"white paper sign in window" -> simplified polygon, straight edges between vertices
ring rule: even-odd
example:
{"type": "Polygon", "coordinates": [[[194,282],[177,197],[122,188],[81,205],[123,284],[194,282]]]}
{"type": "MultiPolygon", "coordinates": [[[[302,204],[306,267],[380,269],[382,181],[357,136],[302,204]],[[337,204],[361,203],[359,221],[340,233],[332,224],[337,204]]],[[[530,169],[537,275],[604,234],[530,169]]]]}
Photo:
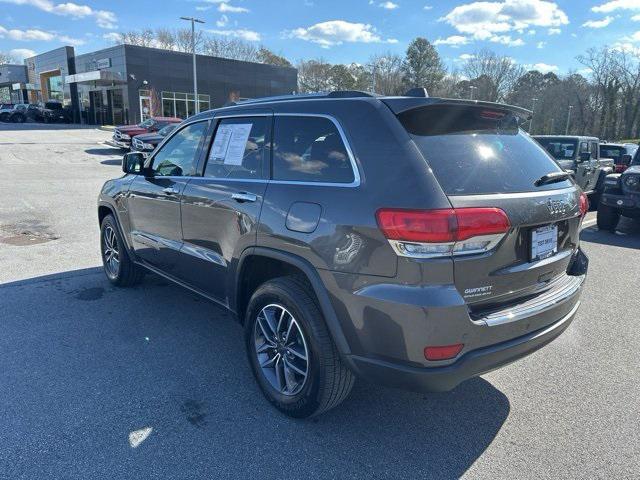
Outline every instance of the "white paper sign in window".
{"type": "Polygon", "coordinates": [[[228,165],[242,165],[245,149],[252,127],[252,123],[246,124],[222,124],[218,127],[210,154],[210,160],[228,165]]]}

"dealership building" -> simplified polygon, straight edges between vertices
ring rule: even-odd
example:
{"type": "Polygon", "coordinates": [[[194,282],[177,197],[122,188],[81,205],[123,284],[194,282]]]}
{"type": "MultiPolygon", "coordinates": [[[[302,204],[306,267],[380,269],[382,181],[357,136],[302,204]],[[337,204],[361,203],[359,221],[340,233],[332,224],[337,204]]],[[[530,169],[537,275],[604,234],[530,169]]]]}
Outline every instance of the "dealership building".
{"type": "MultiPolygon", "coordinates": [[[[161,49],[128,45],[119,45],[90,53],[76,55],[73,47],[66,46],[26,59],[23,66],[3,65],[0,69],[0,94],[4,85],[9,99],[25,98],[31,103],[59,101],[71,108],[76,122],[87,124],[136,124],[151,116],[173,116],[185,118],[195,113],[195,98],[193,92],[193,71],[191,54],[161,49]],[[13,77],[4,77],[3,67],[11,70],[13,77]]],[[[293,93],[297,88],[297,69],[202,55],[197,55],[198,100],[200,111],[222,106],[231,100],[293,93]]]]}

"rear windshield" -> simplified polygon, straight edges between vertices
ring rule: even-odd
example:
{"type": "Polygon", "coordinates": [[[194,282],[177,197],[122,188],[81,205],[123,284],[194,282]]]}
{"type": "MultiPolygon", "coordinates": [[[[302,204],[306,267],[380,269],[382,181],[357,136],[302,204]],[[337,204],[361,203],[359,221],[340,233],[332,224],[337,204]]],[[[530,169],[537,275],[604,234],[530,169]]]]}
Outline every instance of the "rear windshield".
{"type": "Polygon", "coordinates": [[[613,159],[617,161],[617,160],[621,159],[622,155],[626,154],[626,149],[623,147],[610,146],[600,145],[600,158],[609,158],[613,159]]]}
{"type": "Polygon", "coordinates": [[[399,119],[425,157],[446,195],[462,195],[523,192],[556,189],[571,186],[569,180],[537,186],[535,182],[548,173],[562,171],[558,164],[531,138],[519,130],[517,117],[507,110],[469,106],[434,105],[405,112],[399,115],[399,119]]]}

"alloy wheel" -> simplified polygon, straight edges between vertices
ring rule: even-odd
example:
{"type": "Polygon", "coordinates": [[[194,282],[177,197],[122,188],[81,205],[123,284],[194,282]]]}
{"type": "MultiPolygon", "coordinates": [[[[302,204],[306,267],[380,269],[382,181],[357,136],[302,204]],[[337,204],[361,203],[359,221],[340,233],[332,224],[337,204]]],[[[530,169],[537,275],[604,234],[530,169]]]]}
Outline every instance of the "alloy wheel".
{"type": "Polygon", "coordinates": [[[119,248],[115,230],[109,225],[107,225],[103,234],[103,262],[109,276],[114,278],[118,276],[120,260],[119,257],[119,248]]]}
{"type": "Polygon", "coordinates": [[[309,374],[309,354],[304,333],[299,324],[291,313],[283,305],[269,304],[258,313],[254,328],[254,346],[259,366],[264,376],[273,388],[283,395],[292,396],[300,392],[304,386],[309,374]]]}

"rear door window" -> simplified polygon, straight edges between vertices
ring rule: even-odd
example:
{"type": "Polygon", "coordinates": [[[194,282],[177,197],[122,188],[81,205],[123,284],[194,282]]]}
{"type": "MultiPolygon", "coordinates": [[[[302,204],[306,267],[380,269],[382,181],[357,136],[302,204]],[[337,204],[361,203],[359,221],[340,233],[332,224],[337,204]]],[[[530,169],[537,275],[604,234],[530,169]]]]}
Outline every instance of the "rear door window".
{"type": "Polygon", "coordinates": [[[570,180],[538,186],[534,185],[536,181],[548,173],[563,171],[538,143],[520,131],[517,117],[507,110],[461,105],[432,105],[401,113],[398,118],[422,153],[446,194],[451,195],[463,195],[524,192],[556,189],[571,186],[570,180]]]}
{"type": "Polygon", "coordinates": [[[265,178],[266,167],[269,157],[269,129],[271,121],[271,115],[262,117],[252,117],[222,118],[218,123],[212,144],[210,148],[204,176],[217,178],[258,179],[265,178]]]}
{"type": "Polygon", "coordinates": [[[324,117],[304,116],[276,116],[274,126],[273,175],[273,180],[336,183],[343,183],[348,184],[354,182],[355,178],[353,169],[348,151],[336,126],[330,119],[324,117]]]}

